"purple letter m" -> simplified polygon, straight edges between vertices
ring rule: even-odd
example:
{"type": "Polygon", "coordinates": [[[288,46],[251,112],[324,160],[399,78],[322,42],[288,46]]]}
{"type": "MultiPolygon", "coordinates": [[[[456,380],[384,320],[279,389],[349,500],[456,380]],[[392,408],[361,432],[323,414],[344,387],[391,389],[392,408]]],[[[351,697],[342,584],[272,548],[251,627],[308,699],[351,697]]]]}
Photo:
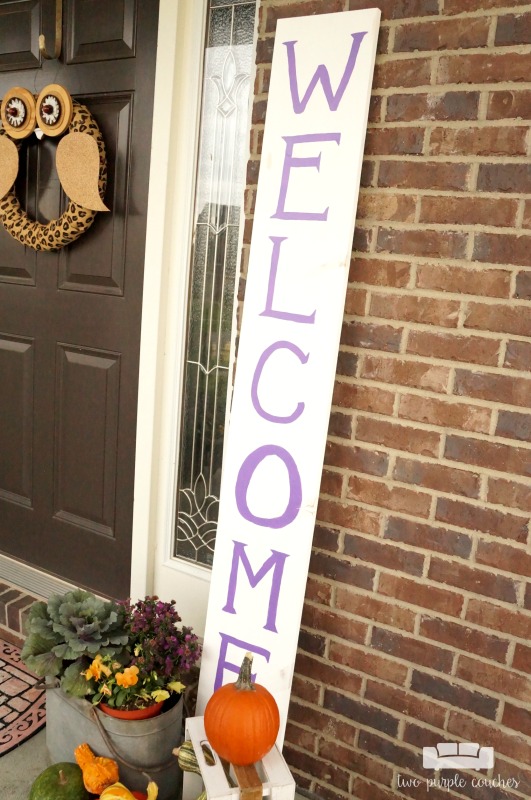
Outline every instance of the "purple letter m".
{"type": "Polygon", "coordinates": [[[282,577],[285,561],[288,555],[275,550],[271,551],[272,555],[266,560],[256,574],[254,573],[245,551],[246,544],[234,540],[233,557],[226,604],[222,610],[235,615],[234,601],[236,592],[239,561],[242,563],[251,587],[255,588],[268,572],[273,568],[272,586],[271,590],[266,624],[264,628],[276,633],[277,629],[275,623],[282,577]]]}

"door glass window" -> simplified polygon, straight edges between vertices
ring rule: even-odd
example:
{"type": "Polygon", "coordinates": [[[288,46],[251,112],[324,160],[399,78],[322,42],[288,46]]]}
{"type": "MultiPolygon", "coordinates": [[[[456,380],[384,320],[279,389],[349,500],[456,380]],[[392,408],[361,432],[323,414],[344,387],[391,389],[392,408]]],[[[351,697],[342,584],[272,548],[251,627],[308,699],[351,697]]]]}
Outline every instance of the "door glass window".
{"type": "Polygon", "coordinates": [[[229,366],[236,281],[239,258],[239,235],[248,153],[249,100],[254,54],[255,3],[242,0],[210,0],[209,4],[203,87],[194,229],[189,290],[188,323],[178,460],[174,546],[174,556],[208,567],[212,562],[217,523],[227,396],[230,376],[229,366]]]}

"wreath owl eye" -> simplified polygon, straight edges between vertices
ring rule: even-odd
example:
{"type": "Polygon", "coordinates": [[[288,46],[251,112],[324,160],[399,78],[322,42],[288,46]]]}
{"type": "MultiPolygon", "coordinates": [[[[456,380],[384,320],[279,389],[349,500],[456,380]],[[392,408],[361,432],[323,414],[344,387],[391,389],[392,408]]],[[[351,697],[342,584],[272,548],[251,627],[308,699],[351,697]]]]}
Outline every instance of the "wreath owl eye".
{"type": "Polygon", "coordinates": [[[61,112],[61,106],[57,97],[53,95],[48,95],[44,97],[40,106],[40,115],[43,121],[48,125],[52,125],[56,123],[60,116],[61,112]]]}
{"type": "Polygon", "coordinates": [[[23,124],[27,116],[27,110],[25,105],[21,99],[17,97],[13,97],[6,103],[6,118],[9,124],[14,127],[17,128],[23,124]]]}

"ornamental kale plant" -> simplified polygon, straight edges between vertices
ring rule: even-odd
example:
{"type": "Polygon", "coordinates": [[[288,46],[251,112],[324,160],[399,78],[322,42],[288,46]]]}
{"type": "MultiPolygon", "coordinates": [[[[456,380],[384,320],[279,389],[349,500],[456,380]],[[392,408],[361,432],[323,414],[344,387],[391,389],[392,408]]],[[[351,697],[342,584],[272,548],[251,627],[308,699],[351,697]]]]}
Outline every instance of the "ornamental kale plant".
{"type": "Polygon", "coordinates": [[[73,695],[83,696],[91,691],[84,677],[84,672],[96,654],[111,656],[122,661],[127,652],[128,634],[125,623],[126,610],[122,604],[116,601],[105,601],[82,589],[76,589],[63,595],[53,594],[47,602],[36,601],[30,608],[26,624],[27,634],[20,657],[28,667],[41,677],[57,678],[63,691],[73,695]]]}

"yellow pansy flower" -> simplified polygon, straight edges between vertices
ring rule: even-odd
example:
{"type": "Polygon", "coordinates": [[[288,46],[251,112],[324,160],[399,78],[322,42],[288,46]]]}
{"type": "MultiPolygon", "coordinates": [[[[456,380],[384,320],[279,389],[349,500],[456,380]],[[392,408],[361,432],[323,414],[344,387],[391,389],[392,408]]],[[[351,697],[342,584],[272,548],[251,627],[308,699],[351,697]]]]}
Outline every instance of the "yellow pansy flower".
{"type": "Polygon", "coordinates": [[[102,674],[107,677],[112,673],[108,666],[103,663],[101,655],[97,655],[93,660],[91,664],[87,670],[83,672],[87,681],[93,678],[96,680],[100,679],[102,674]]]}
{"type": "Polygon", "coordinates": [[[169,683],[168,684],[168,688],[173,691],[179,693],[183,692],[186,687],[184,684],[179,681],[173,681],[169,683]]]}
{"type": "Polygon", "coordinates": [[[161,689],[158,689],[151,692],[151,696],[155,701],[156,703],[161,702],[169,698],[169,692],[165,690],[161,689]]]}
{"type": "Polygon", "coordinates": [[[134,666],[127,667],[121,672],[116,673],[116,681],[118,685],[125,688],[136,685],[138,682],[138,676],[139,670],[137,666],[133,665],[134,666]]]}

